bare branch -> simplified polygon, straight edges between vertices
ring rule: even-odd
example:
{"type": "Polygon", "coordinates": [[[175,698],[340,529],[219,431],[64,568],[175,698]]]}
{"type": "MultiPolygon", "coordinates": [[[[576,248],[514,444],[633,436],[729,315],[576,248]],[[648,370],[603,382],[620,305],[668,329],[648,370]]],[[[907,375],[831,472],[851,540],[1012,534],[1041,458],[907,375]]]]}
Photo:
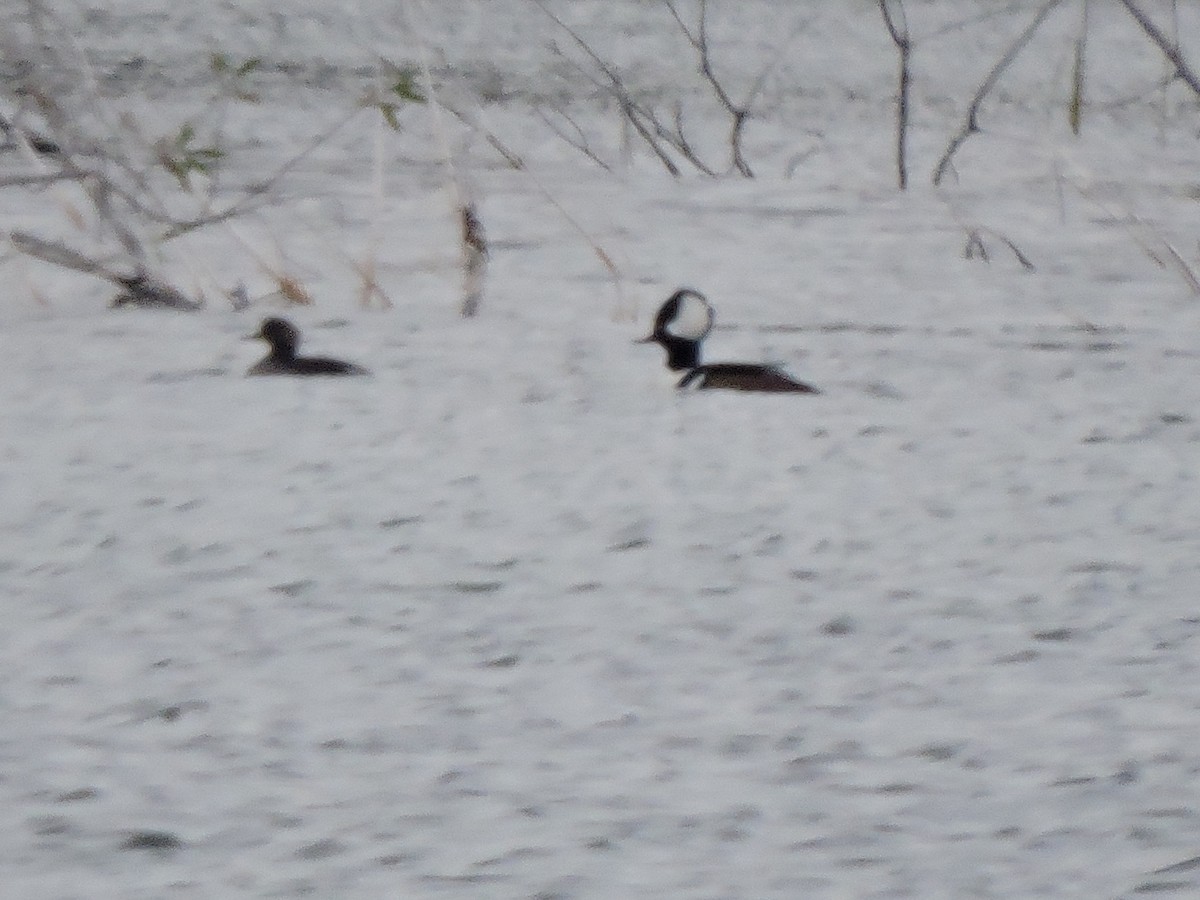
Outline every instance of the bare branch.
{"type": "Polygon", "coordinates": [[[1014,242],[1001,232],[985,226],[976,226],[967,229],[967,240],[964,247],[964,258],[969,259],[979,258],[987,263],[990,258],[983,239],[985,234],[993,237],[1005,245],[1025,270],[1029,272],[1036,272],[1036,267],[1028,257],[1014,242]]]}
{"type": "Polygon", "coordinates": [[[1074,135],[1078,136],[1081,132],[1085,90],[1086,44],[1090,4],[1090,0],[1083,0],[1079,33],[1075,42],[1072,69],[1072,85],[1068,108],[1068,123],[1074,135]]]}
{"type": "MultiPolygon", "coordinates": [[[[277,167],[265,180],[248,185],[242,191],[242,196],[218,211],[207,215],[186,219],[167,218],[165,222],[171,226],[162,238],[167,239],[209,224],[225,221],[245,214],[259,205],[264,197],[301,163],[336,135],[341,132],[362,112],[356,108],[350,110],[310,140],[307,144],[277,167]]],[[[125,198],[132,202],[133,198],[125,198]]]]}
{"type": "Polygon", "coordinates": [[[221,158],[219,148],[202,147],[191,157],[193,130],[186,122],[177,135],[153,140],[141,133],[138,121],[106,97],[72,26],[40,0],[26,0],[34,37],[27,49],[34,63],[10,90],[19,90],[25,101],[35,103],[46,128],[44,134],[4,118],[0,128],[21,149],[31,171],[0,177],[0,188],[75,182],[88,201],[90,213],[102,227],[108,249],[89,254],[56,241],[20,232],[8,237],[14,249],[48,263],[100,278],[122,288],[114,302],[194,310],[201,305],[160,277],[157,255],[164,241],[205,226],[229,220],[261,205],[269,191],[314,150],[342,130],[361,110],[354,108],[283,163],[266,180],[245,186],[229,200],[217,204],[212,181],[203,190],[187,174],[192,171],[209,172],[204,163],[221,158]]]}
{"type": "Polygon", "coordinates": [[[620,270],[610,254],[599,243],[562,205],[533,173],[531,169],[527,171],[529,175],[540,192],[571,227],[589,246],[601,264],[609,272],[620,308],[624,306],[624,297],[621,285],[622,278],[620,270]]]}
{"type": "Polygon", "coordinates": [[[682,102],[677,101],[675,105],[673,119],[674,130],[669,132],[654,119],[656,133],[662,136],[692,164],[698,171],[710,177],[717,177],[717,172],[704,162],[695,150],[686,135],[683,123],[683,107],[682,102]]]}
{"type": "Polygon", "coordinates": [[[53,172],[6,176],[0,177],[0,189],[11,187],[39,187],[63,181],[76,180],[80,177],[78,173],[66,169],[53,172]]]}
{"type": "Polygon", "coordinates": [[[945,35],[962,31],[971,26],[976,25],[1009,15],[1016,12],[1020,12],[1027,8],[1029,0],[1013,0],[1000,7],[989,2],[983,12],[975,13],[962,19],[947,23],[935,29],[927,35],[929,39],[938,38],[945,35]]]}
{"type": "Polygon", "coordinates": [[[898,19],[893,16],[889,0],[879,0],[879,5],[887,30],[899,52],[899,68],[897,106],[896,163],[899,188],[905,191],[907,187],[907,134],[909,114],[909,97],[911,78],[910,64],[911,44],[903,0],[896,0],[899,13],[898,19]]]}
{"type": "Polygon", "coordinates": [[[18,251],[51,264],[101,278],[121,287],[121,291],[113,301],[114,306],[128,304],[157,306],[193,312],[203,307],[201,303],[188,297],[170,285],[140,270],[131,275],[126,275],[95,259],[87,256],[59,242],[47,241],[25,232],[14,232],[9,235],[10,244],[18,251]]]}
{"type": "MultiPolygon", "coordinates": [[[[741,146],[741,137],[749,111],[748,106],[736,104],[715,72],[710,51],[707,23],[707,0],[699,0],[697,27],[693,31],[686,25],[673,0],[662,0],[688,41],[698,53],[700,62],[699,72],[711,88],[718,101],[731,118],[730,142],[732,167],[745,177],[753,177],[753,173],[745,159],[741,146]]],[[[684,143],[681,116],[677,111],[676,121],[678,138],[684,143]]]]}
{"type": "MultiPolygon", "coordinates": [[[[711,88],[718,101],[731,118],[730,140],[731,164],[743,177],[753,177],[753,173],[742,151],[742,134],[749,115],[752,102],[759,92],[773,63],[764,68],[753,85],[746,101],[741,104],[736,103],[716,74],[711,56],[707,24],[707,0],[700,0],[697,25],[694,31],[686,25],[673,0],[662,0],[688,41],[698,53],[700,61],[700,73],[711,88]]],[[[684,137],[680,128],[679,137],[684,137]]]]}
{"type": "Polygon", "coordinates": [[[663,148],[659,140],[665,133],[653,113],[642,108],[626,95],[620,101],[622,112],[638,134],[651,149],[660,162],[672,177],[678,178],[681,174],[680,170],[663,148]],[[652,124],[653,129],[647,127],[646,120],[652,124]]]}
{"type": "Polygon", "coordinates": [[[650,110],[637,103],[617,72],[600,57],[587,42],[548,7],[544,0],[531,0],[540,10],[566,33],[604,76],[606,82],[601,82],[591,76],[579,66],[575,67],[587,76],[596,86],[610,94],[618,103],[622,114],[672,177],[679,177],[681,172],[663,146],[666,133],[650,110]]]}
{"type": "Polygon", "coordinates": [[[581,153],[606,171],[612,172],[612,167],[593,150],[582,127],[564,111],[560,109],[554,111],[570,125],[574,133],[568,134],[539,107],[535,113],[551,131],[569,146],[581,153]]]}
{"type": "Polygon", "coordinates": [[[489,129],[485,127],[478,121],[457,108],[443,101],[441,107],[473,131],[482,135],[486,141],[505,161],[511,169],[520,170],[525,167],[525,162],[518,153],[507,146],[489,129]]]}
{"type": "Polygon", "coordinates": [[[44,155],[51,156],[59,153],[61,149],[56,142],[35,130],[29,129],[18,125],[7,117],[0,115],[0,133],[4,134],[7,139],[3,149],[9,149],[14,146],[26,148],[35,155],[44,155]]]}
{"type": "Polygon", "coordinates": [[[1191,89],[1195,93],[1200,97],[1200,79],[1182,57],[1178,45],[1167,37],[1132,0],[1119,0],[1147,35],[1158,47],[1175,68],[1177,74],[1191,89]]]}
{"type": "MultiPolygon", "coordinates": [[[[626,120],[672,176],[681,174],[674,160],[675,153],[704,175],[717,176],[718,170],[701,156],[683,128],[683,114],[677,103],[671,125],[667,125],[649,106],[638,101],[619,73],[597,53],[593,47],[549,8],[545,0],[530,0],[561,28],[583,52],[604,80],[598,80],[580,66],[576,66],[593,83],[616,99],[626,120]]],[[[675,0],[661,0],[698,60],[698,73],[729,119],[729,169],[745,177],[754,177],[743,149],[743,135],[755,103],[763,92],[767,79],[787,45],[808,23],[798,24],[779,47],[775,55],[760,71],[741,101],[735,100],[716,70],[710,43],[707,0],[699,0],[695,25],[689,25],[675,0]]]]}
{"type": "Polygon", "coordinates": [[[951,164],[953,157],[969,137],[981,130],[978,123],[978,115],[980,107],[1001,76],[1026,46],[1047,16],[1060,4],[1063,0],[1046,0],[1026,27],[1010,45],[988,73],[976,91],[969,106],[963,125],[950,141],[935,170],[932,183],[936,186],[940,184],[951,164]]]}
{"type": "Polygon", "coordinates": [[[969,230],[963,252],[964,258],[968,260],[980,259],[986,262],[990,261],[990,257],[979,233],[977,230],[969,230]]]}
{"type": "Polygon", "coordinates": [[[8,235],[11,245],[20,252],[56,266],[99,277],[118,284],[125,277],[100,261],[85,255],[59,242],[49,241],[23,231],[14,231],[8,235]]]}

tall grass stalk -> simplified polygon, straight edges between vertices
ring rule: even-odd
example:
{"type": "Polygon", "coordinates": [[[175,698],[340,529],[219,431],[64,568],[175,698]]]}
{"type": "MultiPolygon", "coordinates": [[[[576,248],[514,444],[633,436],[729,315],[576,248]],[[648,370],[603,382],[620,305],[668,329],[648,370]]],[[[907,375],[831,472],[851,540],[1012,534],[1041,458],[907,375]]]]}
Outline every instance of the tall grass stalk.
{"type": "Polygon", "coordinates": [[[423,0],[405,0],[402,9],[409,31],[418,37],[419,65],[425,96],[425,101],[429,108],[431,129],[436,140],[453,201],[454,212],[459,225],[461,266],[463,281],[460,314],[468,318],[477,315],[481,304],[487,256],[487,246],[476,203],[468,186],[460,175],[456,167],[432,74],[429,45],[417,23],[429,19],[423,0]],[[414,7],[418,15],[413,15],[414,7]]]}

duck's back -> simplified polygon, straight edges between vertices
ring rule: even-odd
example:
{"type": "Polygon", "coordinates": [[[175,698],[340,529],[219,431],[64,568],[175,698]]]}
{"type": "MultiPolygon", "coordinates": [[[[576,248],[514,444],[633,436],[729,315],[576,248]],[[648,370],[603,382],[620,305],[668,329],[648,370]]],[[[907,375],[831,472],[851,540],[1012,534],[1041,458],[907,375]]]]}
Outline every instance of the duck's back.
{"type": "Polygon", "coordinates": [[[324,357],[299,357],[291,359],[279,359],[269,356],[247,370],[247,376],[358,376],[371,374],[366,368],[348,362],[324,357]]]}
{"type": "Polygon", "coordinates": [[[296,374],[309,375],[352,376],[369,374],[369,370],[356,364],[345,361],[324,357],[300,357],[295,361],[300,369],[296,374]]]}
{"type": "Polygon", "coordinates": [[[818,394],[818,390],[810,385],[797,381],[773,366],[747,363],[716,363],[697,366],[689,371],[678,383],[678,388],[700,390],[723,389],[756,392],[818,394]]]}

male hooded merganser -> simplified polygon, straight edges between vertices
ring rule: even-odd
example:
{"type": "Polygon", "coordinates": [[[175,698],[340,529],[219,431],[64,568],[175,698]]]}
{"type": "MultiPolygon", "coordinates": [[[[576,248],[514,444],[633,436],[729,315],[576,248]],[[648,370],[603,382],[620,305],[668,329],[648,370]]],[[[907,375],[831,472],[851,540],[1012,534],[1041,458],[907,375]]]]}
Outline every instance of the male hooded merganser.
{"type": "Polygon", "coordinates": [[[725,389],[760,392],[820,393],[816,388],[793,379],[776,367],[764,364],[742,363],[700,364],[700,345],[713,326],[714,312],[706,298],[696,290],[682,289],[672,294],[659,309],[652,333],[638,343],[658,343],[666,350],[668,369],[685,372],[676,386],[682,389],[725,389]]]}
{"type": "Polygon", "coordinates": [[[301,357],[296,355],[300,340],[299,330],[287,320],[271,316],[263,321],[259,330],[246,339],[264,339],[271,346],[267,356],[247,371],[247,376],[271,375],[322,376],[367,375],[370,371],[355,364],[325,357],[301,357]]]}

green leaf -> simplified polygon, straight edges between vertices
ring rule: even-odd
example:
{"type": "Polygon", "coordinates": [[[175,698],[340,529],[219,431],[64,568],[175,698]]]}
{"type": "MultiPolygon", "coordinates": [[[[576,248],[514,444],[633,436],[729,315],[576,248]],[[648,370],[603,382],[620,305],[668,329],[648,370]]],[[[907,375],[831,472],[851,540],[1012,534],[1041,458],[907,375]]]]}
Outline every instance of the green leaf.
{"type": "Polygon", "coordinates": [[[397,108],[395,104],[387,103],[379,103],[378,107],[387,125],[393,130],[399,132],[401,129],[397,114],[397,108]]]}
{"type": "Polygon", "coordinates": [[[426,99],[417,84],[418,72],[414,67],[408,67],[397,73],[397,78],[390,91],[402,100],[417,103],[425,103],[426,99]]]}

